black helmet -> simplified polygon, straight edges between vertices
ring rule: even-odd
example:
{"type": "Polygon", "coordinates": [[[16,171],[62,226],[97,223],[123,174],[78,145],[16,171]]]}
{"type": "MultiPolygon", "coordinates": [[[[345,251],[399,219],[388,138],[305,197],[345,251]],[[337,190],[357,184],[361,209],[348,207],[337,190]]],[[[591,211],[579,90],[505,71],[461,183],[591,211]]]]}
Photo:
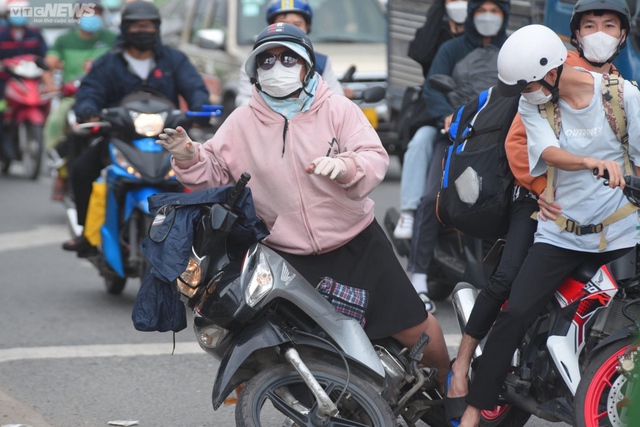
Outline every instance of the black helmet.
{"type": "Polygon", "coordinates": [[[268,24],[273,24],[277,15],[284,13],[296,13],[301,15],[306,20],[307,26],[311,25],[313,16],[312,9],[306,0],[273,0],[267,8],[266,16],[268,24]]]}
{"type": "Polygon", "coordinates": [[[575,34],[579,30],[580,22],[582,15],[587,12],[600,11],[614,12],[618,14],[621,20],[621,29],[625,31],[626,36],[624,41],[618,46],[618,50],[611,60],[615,57],[620,50],[626,45],[626,40],[630,34],[630,24],[631,14],[626,0],[578,0],[574,7],[570,21],[570,27],[571,35],[570,40],[572,45],[577,48],[583,57],[582,49],[579,45],[575,34]]]}
{"type": "Polygon", "coordinates": [[[309,38],[303,31],[294,25],[281,22],[270,25],[261,31],[257,37],[252,50],[245,64],[245,70],[250,79],[255,82],[257,72],[256,61],[256,56],[260,53],[278,45],[289,47],[301,56],[307,63],[307,72],[303,83],[305,86],[315,71],[315,56],[313,47],[309,38]]]}
{"type": "Polygon", "coordinates": [[[161,21],[161,17],[159,9],[152,2],[141,0],[136,0],[130,3],[126,3],[121,13],[121,23],[140,20],[148,20],[155,21],[159,24],[161,21]]]}

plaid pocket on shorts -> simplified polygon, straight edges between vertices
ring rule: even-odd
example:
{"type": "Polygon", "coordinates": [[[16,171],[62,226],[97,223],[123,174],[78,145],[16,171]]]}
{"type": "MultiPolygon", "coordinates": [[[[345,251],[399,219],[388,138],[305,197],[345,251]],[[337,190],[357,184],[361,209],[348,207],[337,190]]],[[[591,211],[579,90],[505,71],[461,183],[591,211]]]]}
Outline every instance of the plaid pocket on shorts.
{"type": "Polygon", "coordinates": [[[368,292],[367,290],[341,284],[328,277],[323,277],[316,289],[333,305],[338,312],[358,321],[363,329],[366,322],[364,314],[368,303],[368,292]]]}

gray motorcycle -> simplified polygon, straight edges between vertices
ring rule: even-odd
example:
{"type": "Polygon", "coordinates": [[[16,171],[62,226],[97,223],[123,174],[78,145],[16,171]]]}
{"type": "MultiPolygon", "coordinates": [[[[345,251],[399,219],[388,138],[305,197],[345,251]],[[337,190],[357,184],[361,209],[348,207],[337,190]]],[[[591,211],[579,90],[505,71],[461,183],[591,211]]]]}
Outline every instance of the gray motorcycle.
{"type": "MultiPolygon", "coordinates": [[[[183,301],[193,312],[195,335],[202,349],[220,361],[212,396],[214,410],[218,409],[234,391],[240,390],[236,405],[236,425],[241,426],[395,426],[400,417],[411,427],[420,419],[432,426],[446,426],[442,397],[437,390],[434,369],[417,364],[430,338],[426,335],[411,349],[406,349],[392,338],[371,342],[356,319],[341,314],[324,296],[277,253],[259,242],[238,237],[248,235],[241,210],[237,209],[238,200],[251,203],[250,189],[244,187],[251,177],[244,173],[236,186],[218,189],[227,193],[225,202],[200,205],[190,260],[185,270],[175,283],[183,301]]],[[[166,239],[181,205],[161,207],[148,234],[153,241],[166,239]]]]}

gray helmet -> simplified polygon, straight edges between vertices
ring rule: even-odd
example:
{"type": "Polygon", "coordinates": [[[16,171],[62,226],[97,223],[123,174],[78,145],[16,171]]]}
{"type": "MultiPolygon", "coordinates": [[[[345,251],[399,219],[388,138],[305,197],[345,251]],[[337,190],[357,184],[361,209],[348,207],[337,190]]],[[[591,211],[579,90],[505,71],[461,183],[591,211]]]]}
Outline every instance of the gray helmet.
{"type": "Polygon", "coordinates": [[[576,33],[579,29],[581,17],[587,12],[593,12],[597,11],[606,12],[614,12],[621,18],[621,28],[625,30],[626,38],[619,46],[615,54],[608,62],[612,61],[619,52],[626,44],[626,39],[630,34],[630,24],[631,14],[626,0],[578,0],[574,7],[570,21],[570,29],[571,33],[570,42],[579,52],[583,56],[582,48],[580,47],[576,37],[576,33]]]}

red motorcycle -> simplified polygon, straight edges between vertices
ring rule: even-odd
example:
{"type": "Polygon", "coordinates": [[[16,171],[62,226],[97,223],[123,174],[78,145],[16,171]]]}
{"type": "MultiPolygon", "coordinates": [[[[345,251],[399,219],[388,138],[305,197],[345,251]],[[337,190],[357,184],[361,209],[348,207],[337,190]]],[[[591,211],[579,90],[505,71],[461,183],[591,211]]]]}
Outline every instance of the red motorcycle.
{"type": "MultiPolygon", "coordinates": [[[[41,58],[34,55],[20,55],[2,61],[3,71],[9,74],[10,78],[7,82],[4,95],[6,102],[3,127],[5,150],[14,151],[16,159],[22,162],[25,175],[34,180],[38,177],[42,161],[43,151],[43,126],[49,111],[52,97],[56,96],[56,93],[41,93],[41,77],[46,67],[41,58]]],[[[2,153],[0,158],[2,174],[6,174],[13,160],[2,153]]]]}

